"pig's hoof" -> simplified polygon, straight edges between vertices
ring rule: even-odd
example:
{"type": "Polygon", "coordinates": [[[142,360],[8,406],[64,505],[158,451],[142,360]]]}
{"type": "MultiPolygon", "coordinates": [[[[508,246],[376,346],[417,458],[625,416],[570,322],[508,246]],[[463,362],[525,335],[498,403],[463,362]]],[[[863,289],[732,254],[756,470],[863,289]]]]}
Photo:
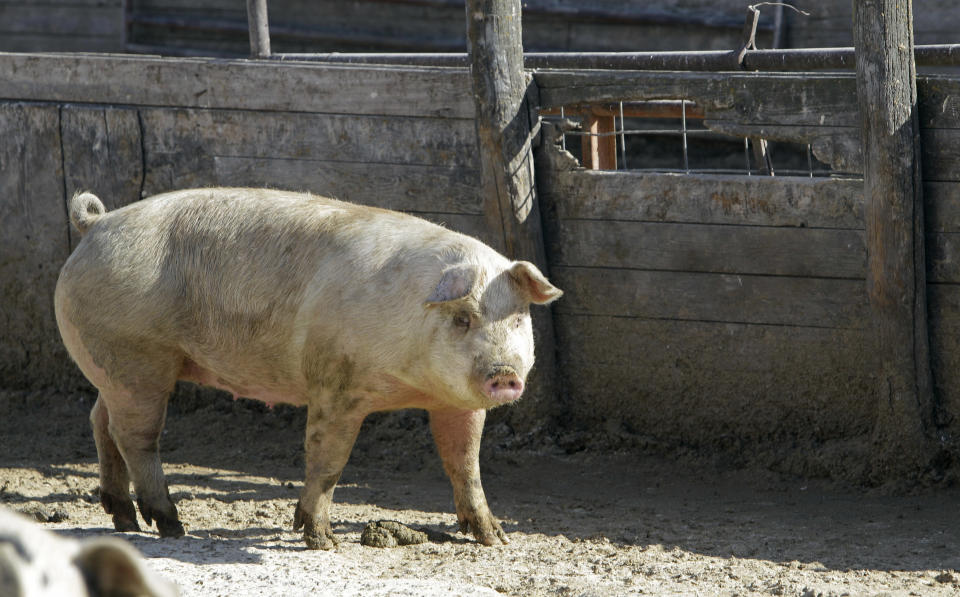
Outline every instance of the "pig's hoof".
{"type": "Polygon", "coordinates": [[[113,523],[116,531],[121,532],[140,532],[141,530],[140,526],[135,518],[131,519],[114,514],[113,519],[113,523]]]}
{"type": "Polygon", "coordinates": [[[329,550],[335,548],[338,542],[332,531],[329,522],[324,523],[320,521],[314,516],[306,512],[298,500],[294,515],[294,530],[298,530],[303,529],[303,534],[304,540],[308,548],[314,550],[329,550]]]}
{"type": "Polygon", "coordinates": [[[502,529],[499,523],[491,517],[473,517],[460,520],[460,531],[465,533],[470,531],[478,542],[486,546],[500,545],[510,543],[505,533],[502,529]]]}
{"type": "Polygon", "coordinates": [[[184,536],[185,532],[184,528],[179,520],[175,519],[170,519],[165,517],[161,517],[156,520],[160,537],[180,537],[184,536]]]}
{"type": "Polygon", "coordinates": [[[184,529],[178,518],[176,508],[170,504],[174,514],[171,516],[156,508],[151,507],[144,501],[138,498],[137,502],[141,515],[147,524],[151,525],[155,520],[160,537],[182,537],[185,533],[184,529]]]}
{"type": "Polygon", "coordinates": [[[308,549],[315,550],[330,550],[335,548],[339,542],[333,534],[332,531],[322,531],[316,534],[308,533],[305,529],[304,534],[304,540],[308,549]]]}
{"type": "Polygon", "coordinates": [[[108,493],[101,493],[101,503],[105,511],[112,516],[113,523],[116,531],[123,532],[138,532],[141,530],[137,520],[136,511],[132,502],[129,498],[125,499],[108,493]]]}

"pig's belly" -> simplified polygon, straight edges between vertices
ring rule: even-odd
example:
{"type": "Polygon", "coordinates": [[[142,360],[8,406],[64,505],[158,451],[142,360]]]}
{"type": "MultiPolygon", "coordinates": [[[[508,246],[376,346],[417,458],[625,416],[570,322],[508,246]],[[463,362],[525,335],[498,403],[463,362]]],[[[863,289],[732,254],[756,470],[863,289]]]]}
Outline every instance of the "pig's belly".
{"type": "Polygon", "coordinates": [[[239,382],[202,367],[192,360],[186,359],[177,380],[186,381],[223,390],[232,393],[235,399],[241,397],[259,400],[270,405],[281,403],[296,405],[306,405],[307,399],[299,389],[292,386],[270,386],[247,382],[239,382]]]}

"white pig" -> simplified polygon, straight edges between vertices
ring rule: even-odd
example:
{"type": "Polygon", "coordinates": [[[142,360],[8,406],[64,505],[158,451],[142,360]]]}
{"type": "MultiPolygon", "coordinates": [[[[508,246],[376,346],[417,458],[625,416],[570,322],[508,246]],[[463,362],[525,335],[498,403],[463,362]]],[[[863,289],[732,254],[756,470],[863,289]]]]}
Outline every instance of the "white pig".
{"type": "Polygon", "coordinates": [[[547,304],[562,295],[531,262],[508,260],[481,242],[412,216],[306,194],[259,189],[209,188],[165,193],[107,213],[94,194],[76,194],[69,203],[70,220],[84,237],[61,270],[55,293],[56,319],[68,352],[100,394],[90,414],[100,463],[101,501],[119,531],[139,529],[128,485],[132,479],[140,512],[148,526],[154,519],[161,536],[181,536],[184,532],[161,470],[158,448],[168,397],[177,379],[208,385],[267,402],[307,405],[305,484],[293,522],[310,548],[329,549],[337,543],[331,529],[329,512],[334,489],[364,418],[371,412],[407,408],[427,409],[437,449],[452,483],[459,526],[486,546],[508,541],[488,507],[480,482],[478,455],[485,410],[519,399],[535,357],[529,304],[547,304]]]}
{"type": "Polygon", "coordinates": [[[0,595],[8,597],[176,597],[180,593],[176,586],[154,573],[146,564],[139,552],[124,540],[112,537],[103,537],[79,541],[58,535],[42,528],[19,513],[0,506],[0,595]]]}

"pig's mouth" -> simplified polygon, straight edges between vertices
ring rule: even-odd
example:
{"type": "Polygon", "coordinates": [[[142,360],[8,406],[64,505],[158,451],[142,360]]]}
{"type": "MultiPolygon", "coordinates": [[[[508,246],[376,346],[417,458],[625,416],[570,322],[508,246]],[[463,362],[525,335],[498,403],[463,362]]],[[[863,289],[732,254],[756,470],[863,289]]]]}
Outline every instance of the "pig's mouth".
{"type": "Polygon", "coordinates": [[[525,386],[524,381],[511,367],[502,366],[496,368],[493,373],[486,376],[481,388],[483,393],[486,397],[497,405],[509,403],[515,401],[521,397],[525,386]]]}

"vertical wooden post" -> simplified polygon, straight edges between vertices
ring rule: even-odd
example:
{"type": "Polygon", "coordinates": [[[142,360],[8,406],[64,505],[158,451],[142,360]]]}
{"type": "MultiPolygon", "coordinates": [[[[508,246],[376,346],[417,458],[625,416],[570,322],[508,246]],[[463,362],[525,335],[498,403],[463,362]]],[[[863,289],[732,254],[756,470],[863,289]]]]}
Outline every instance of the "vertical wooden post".
{"type": "MultiPolygon", "coordinates": [[[[476,109],[475,117],[480,163],[484,211],[489,230],[498,231],[492,244],[511,259],[531,261],[547,274],[546,255],[534,177],[534,163],[531,143],[534,127],[530,98],[535,89],[531,76],[524,70],[523,57],[520,0],[466,0],[467,39],[473,93],[476,109]]],[[[548,309],[539,308],[532,310],[537,343],[537,365],[530,385],[535,398],[552,399],[555,389],[555,350],[552,317],[548,309]]],[[[531,426],[536,422],[528,421],[524,425],[531,426]]],[[[528,408],[525,413],[536,414],[528,408]]]]}
{"type": "Polygon", "coordinates": [[[582,162],[584,168],[596,170],[616,170],[617,150],[617,136],[608,133],[615,133],[615,117],[606,111],[591,109],[585,116],[584,125],[585,133],[592,133],[582,136],[582,162]]]}
{"type": "Polygon", "coordinates": [[[248,23],[251,52],[251,57],[256,58],[262,58],[271,56],[270,40],[267,9],[267,0],[247,0],[247,5],[248,23]]]}
{"type": "Polygon", "coordinates": [[[897,0],[854,0],[854,36],[864,169],[865,214],[868,263],[867,286],[880,364],[878,412],[874,438],[876,451],[873,474],[876,481],[917,476],[931,459],[929,435],[933,424],[933,385],[930,367],[926,304],[926,276],[924,224],[911,1],[897,0]]]}
{"type": "Polygon", "coordinates": [[[467,0],[467,35],[473,94],[476,107],[476,125],[480,154],[482,185],[488,222],[502,232],[502,249],[510,258],[543,261],[539,214],[534,212],[536,201],[531,143],[532,123],[526,103],[527,93],[532,80],[523,67],[520,0],[467,0]]]}

